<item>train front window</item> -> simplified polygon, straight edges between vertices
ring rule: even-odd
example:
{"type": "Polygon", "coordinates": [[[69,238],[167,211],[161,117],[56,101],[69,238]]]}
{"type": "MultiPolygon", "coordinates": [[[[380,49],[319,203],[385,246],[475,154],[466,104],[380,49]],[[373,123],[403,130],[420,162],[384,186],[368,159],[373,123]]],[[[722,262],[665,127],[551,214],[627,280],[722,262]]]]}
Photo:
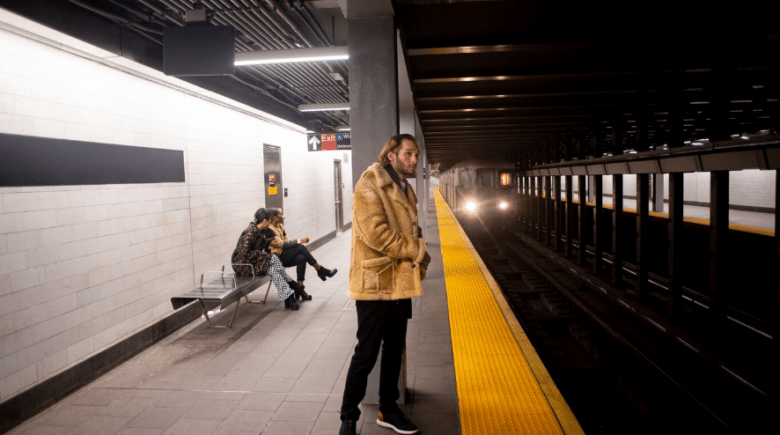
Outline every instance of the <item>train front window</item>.
{"type": "Polygon", "coordinates": [[[478,170],[477,173],[478,186],[485,188],[491,188],[493,185],[493,178],[495,175],[495,171],[491,169],[486,170],[478,170]]]}
{"type": "Polygon", "coordinates": [[[472,187],[472,183],[470,175],[468,171],[469,170],[460,170],[458,174],[459,176],[459,186],[465,189],[471,189],[472,187]]]}

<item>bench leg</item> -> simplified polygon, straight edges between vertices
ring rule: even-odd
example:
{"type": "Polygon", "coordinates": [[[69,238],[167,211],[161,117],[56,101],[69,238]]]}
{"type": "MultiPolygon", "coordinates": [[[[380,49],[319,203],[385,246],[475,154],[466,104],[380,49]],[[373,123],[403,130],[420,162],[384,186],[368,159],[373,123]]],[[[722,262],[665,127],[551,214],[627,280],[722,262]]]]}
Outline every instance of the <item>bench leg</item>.
{"type": "Polygon", "coordinates": [[[226,328],[230,329],[234,320],[240,304],[240,299],[238,299],[235,304],[235,307],[231,316],[231,319],[227,325],[220,325],[214,324],[208,314],[208,310],[206,308],[204,303],[200,299],[199,301],[204,315],[211,328],[226,328]]]}
{"type": "Polygon", "coordinates": [[[264,299],[261,301],[251,301],[248,296],[249,295],[245,295],[246,302],[249,303],[255,303],[266,304],[266,301],[273,281],[269,281],[264,299]]]}
{"type": "Polygon", "coordinates": [[[269,281],[266,292],[265,296],[262,302],[264,304],[265,304],[272,284],[272,281],[269,281]]]}

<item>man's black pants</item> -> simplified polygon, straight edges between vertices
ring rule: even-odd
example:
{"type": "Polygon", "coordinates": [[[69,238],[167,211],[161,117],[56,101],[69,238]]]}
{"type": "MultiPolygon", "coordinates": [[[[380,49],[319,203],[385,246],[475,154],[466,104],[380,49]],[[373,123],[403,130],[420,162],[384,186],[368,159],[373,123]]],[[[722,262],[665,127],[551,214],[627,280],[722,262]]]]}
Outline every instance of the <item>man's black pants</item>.
{"type": "Polygon", "coordinates": [[[305,271],[307,263],[314,267],[316,261],[309,251],[306,246],[299,244],[283,251],[279,258],[284,267],[288,267],[297,266],[297,280],[302,282],[305,278],[305,271]]]}
{"type": "Polygon", "coordinates": [[[358,421],[360,415],[359,404],[365,396],[368,376],[375,365],[381,344],[382,356],[380,364],[380,385],[379,390],[380,410],[390,410],[395,408],[399,395],[398,384],[406,336],[408,320],[411,316],[411,299],[405,299],[396,301],[356,301],[358,324],[357,336],[358,342],[348,371],[341,410],[341,419],[358,421]]]}

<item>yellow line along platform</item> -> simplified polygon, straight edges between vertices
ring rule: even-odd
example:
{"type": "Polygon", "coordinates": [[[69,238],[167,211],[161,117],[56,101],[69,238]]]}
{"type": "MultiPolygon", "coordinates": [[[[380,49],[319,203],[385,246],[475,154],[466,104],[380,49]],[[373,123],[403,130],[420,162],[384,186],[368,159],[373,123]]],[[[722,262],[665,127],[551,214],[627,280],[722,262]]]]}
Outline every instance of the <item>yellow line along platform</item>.
{"type": "Polygon", "coordinates": [[[561,434],[567,435],[584,434],[583,430],[541,361],[505,299],[498,285],[489,273],[437,189],[435,196],[447,295],[462,435],[561,434]]]}

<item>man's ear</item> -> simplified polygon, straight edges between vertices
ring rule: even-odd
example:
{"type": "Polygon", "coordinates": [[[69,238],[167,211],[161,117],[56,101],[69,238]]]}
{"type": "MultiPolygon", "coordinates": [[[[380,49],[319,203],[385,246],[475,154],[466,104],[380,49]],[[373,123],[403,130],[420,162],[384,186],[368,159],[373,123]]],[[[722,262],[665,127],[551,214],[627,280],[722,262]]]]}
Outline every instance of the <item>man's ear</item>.
{"type": "Polygon", "coordinates": [[[390,152],[387,155],[388,160],[393,164],[394,164],[396,160],[396,156],[394,153],[390,152]]]}

